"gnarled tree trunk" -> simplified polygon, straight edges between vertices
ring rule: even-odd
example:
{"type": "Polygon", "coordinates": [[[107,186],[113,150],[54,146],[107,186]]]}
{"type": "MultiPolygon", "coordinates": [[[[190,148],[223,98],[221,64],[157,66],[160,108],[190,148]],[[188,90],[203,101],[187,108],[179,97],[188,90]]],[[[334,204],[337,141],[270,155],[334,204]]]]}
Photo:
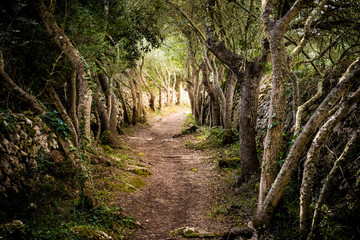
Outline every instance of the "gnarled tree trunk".
{"type": "Polygon", "coordinates": [[[84,138],[82,138],[78,141],[86,145],[91,140],[90,129],[90,118],[92,98],[92,91],[89,85],[89,81],[90,75],[87,63],[85,61],[78,51],[73,45],[63,30],[58,26],[54,17],[52,13],[47,8],[42,0],[33,0],[34,5],[42,19],[44,24],[47,29],[49,34],[55,41],[59,47],[65,54],[76,70],[78,82],[79,94],[77,110],[77,117],[79,121],[79,131],[78,135],[79,137],[82,130],[85,134],[84,138]]]}

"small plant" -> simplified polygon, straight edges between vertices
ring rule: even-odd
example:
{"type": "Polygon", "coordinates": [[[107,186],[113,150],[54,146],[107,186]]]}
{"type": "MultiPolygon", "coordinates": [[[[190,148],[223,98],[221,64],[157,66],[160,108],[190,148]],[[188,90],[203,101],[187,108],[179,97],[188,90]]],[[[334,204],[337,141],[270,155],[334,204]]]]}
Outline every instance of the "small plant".
{"type": "Polygon", "coordinates": [[[16,119],[12,113],[8,110],[6,110],[0,109],[0,129],[4,129],[4,130],[8,131],[15,128],[14,122],[15,124],[16,119]]]}
{"type": "Polygon", "coordinates": [[[46,115],[44,116],[45,122],[49,124],[57,133],[60,133],[65,140],[69,138],[70,137],[69,133],[71,130],[71,128],[58,116],[58,112],[55,110],[51,111],[48,111],[46,115]]]}

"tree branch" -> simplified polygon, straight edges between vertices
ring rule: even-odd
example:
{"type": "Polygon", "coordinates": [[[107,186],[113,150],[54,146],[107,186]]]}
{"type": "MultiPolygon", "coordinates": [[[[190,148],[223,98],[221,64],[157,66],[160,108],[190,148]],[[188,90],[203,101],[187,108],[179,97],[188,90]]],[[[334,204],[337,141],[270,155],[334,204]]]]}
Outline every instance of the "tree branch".
{"type": "Polygon", "coordinates": [[[191,19],[180,7],[173,3],[169,0],[166,0],[166,2],[174,8],[188,21],[190,25],[199,37],[204,41],[206,40],[206,38],[204,34],[201,31],[195,24],[191,19]]]}

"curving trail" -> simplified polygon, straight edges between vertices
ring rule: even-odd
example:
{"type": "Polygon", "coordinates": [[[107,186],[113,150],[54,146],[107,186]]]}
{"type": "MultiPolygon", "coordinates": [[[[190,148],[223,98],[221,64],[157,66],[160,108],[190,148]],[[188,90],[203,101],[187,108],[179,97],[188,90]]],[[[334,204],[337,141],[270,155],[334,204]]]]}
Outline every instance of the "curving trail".
{"type": "Polygon", "coordinates": [[[180,131],[180,125],[185,121],[186,113],[173,113],[163,118],[159,121],[153,123],[151,127],[142,127],[134,133],[125,137],[128,145],[137,151],[144,153],[143,160],[148,167],[149,165],[152,175],[144,179],[148,185],[133,193],[122,193],[118,195],[117,200],[120,205],[123,206],[125,211],[138,219],[142,227],[132,236],[128,239],[150,239],[154,240],[169,239],[177,239],[169,236],[169,232],[177,228],[186,226],[199,228],[210,231],[219,231],[222,227],[208,216],[210,212],[210,206],[215,193],[217,179],[217,175],[214,164],[206,160],[204,156],[197,152],[186,148],[184,144],[185,141],[183,137],[175,138],[171,137],[180,131]]]}

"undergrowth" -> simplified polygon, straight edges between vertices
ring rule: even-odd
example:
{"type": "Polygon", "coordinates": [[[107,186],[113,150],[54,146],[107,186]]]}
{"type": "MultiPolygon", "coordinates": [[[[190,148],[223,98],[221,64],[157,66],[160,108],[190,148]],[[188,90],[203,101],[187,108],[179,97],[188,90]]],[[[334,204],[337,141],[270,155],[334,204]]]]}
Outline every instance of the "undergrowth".
{"type": "Polygon", "coordinates": [[[137,168],[146,169],[141,163],[140,159],[143,154],[134,152],[130,149],[125,147],[119,148],[105,145],[103,146],[93,146],[88,153],[91,159],[90,174],[93,192],[89,203],[80,202],[79,189],[79,175],[68,161],[60,155],[55,161],[45,154],[37,158],[38,166],[36,170],[39,176],[33,186],[21,196],[1,204],[0,216],[2,223],[7,222],[9,223],[0,225],[0,239],[74,239],[109,239],[122,239],[136,228],[136,219],[124,214],[121,207],[116,202],[116,196],[118,192],[131,192],[139,189],[146,184],[141,178],[148,175],[140,171],[132,171],[137,168]],[[131,171],[127,166],[133,166],[131,171]],[[14,218],[16,221],[11,222],[14,218]]]}

